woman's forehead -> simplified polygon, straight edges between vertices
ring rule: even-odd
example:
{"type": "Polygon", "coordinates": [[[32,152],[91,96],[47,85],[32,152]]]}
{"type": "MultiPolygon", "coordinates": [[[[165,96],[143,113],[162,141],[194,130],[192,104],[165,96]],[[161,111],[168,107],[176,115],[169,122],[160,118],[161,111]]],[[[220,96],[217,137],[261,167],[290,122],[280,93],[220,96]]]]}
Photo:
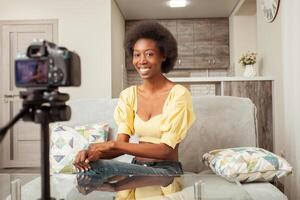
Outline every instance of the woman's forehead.
{"type": "Polygon", "coordinates": [[[142,39],[137,40],[134,45],[133,48],[135,50],[140,50],[144,49],[142,50],[149,49],[158,50],[157,43],[155,40],[144,38],[140,38],[142,39]]]}

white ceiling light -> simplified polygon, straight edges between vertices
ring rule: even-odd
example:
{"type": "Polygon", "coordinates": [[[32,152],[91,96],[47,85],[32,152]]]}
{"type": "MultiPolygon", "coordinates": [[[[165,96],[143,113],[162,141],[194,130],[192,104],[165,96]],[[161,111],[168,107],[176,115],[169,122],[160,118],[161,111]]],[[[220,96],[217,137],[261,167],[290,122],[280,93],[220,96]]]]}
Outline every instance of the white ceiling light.
{"type": "Polygon", "coordinates": [[[187,5],[187,1],[185,0],[170,0],[169,2],[168,0],[168,5],[173,8],[184,7],[187,5]]]}

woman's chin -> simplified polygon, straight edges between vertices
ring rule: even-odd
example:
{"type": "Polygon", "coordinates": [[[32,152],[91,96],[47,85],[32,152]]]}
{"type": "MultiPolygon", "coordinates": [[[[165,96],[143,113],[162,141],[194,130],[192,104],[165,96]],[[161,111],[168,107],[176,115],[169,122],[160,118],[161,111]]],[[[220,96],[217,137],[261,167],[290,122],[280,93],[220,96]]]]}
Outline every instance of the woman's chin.
{"type": "Polygon", "coordinates": [[[151,78],[151,75],[149,74],[143,74],[139,73],[141,79],[147,79],[151,78]]]}

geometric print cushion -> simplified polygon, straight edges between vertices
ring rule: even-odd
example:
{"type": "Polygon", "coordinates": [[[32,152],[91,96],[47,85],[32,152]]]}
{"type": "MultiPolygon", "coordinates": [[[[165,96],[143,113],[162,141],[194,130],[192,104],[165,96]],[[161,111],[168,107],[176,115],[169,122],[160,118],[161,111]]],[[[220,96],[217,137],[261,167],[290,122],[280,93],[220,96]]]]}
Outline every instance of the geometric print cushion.
{"type": "Polygon", "coordinates": [[[264,149],[255,147],[239,147],[237,148],[219,149],[208,152],[203,155],[202,159],[206,166],[210,167],[214,173],[223,177],[232,182],[237,181],[242,182],[265,181],[272,181],[276,178],[280,178],[284,176],[288,175],[292,173],[292,167],[286,160],[279,156],[264,149]]]}
{"type": "Polygon", "coordinates": [[[98,123],[99,124],[94,123],[96,124],[89,124],[85,125],[75,126],[74,129],[87,139],[88,143],[93,143],[106,142],[108,138],[109,128],[108,124],[104,124],[98,123]]]}
{"type": "Polygon", "coordinates": [[[109,128],[107,124],[92,124],[80,126],[77,126],[73,128],[68,126],[57,123],[54,123],[50,125],[51,134],[50,137],[50,173],[75,173],[75,167],[73,166],[73,162],[75,157],[80,150],[87,148],[90,143],[95,143],[108,141],[107,140],[109,128]]]}

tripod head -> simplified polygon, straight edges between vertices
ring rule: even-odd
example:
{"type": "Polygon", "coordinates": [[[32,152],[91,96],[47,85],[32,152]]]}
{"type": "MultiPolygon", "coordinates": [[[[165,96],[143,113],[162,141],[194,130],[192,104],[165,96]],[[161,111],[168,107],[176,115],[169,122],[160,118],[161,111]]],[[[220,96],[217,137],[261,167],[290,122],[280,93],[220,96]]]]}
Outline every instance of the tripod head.
{"type": "Polygon", "coordinates": [[[48,122],[65,121],[69,120],[71,116],[71,111],[70,107],[65,104],[69,99],[69,95],[64,93],[60,93],[57,88],[52,89],[30,90],[24,92],[20,92],[20,98],[24,99],[23,104],[23,109],[29,109],[29,111],[23,118],[24,121],[30,121],[38,123],[43,123],[43,120],[47,120],[48,122]],[[43,119],[40,115],[41,111],[48,111],[48,119],[43,119]]]}

